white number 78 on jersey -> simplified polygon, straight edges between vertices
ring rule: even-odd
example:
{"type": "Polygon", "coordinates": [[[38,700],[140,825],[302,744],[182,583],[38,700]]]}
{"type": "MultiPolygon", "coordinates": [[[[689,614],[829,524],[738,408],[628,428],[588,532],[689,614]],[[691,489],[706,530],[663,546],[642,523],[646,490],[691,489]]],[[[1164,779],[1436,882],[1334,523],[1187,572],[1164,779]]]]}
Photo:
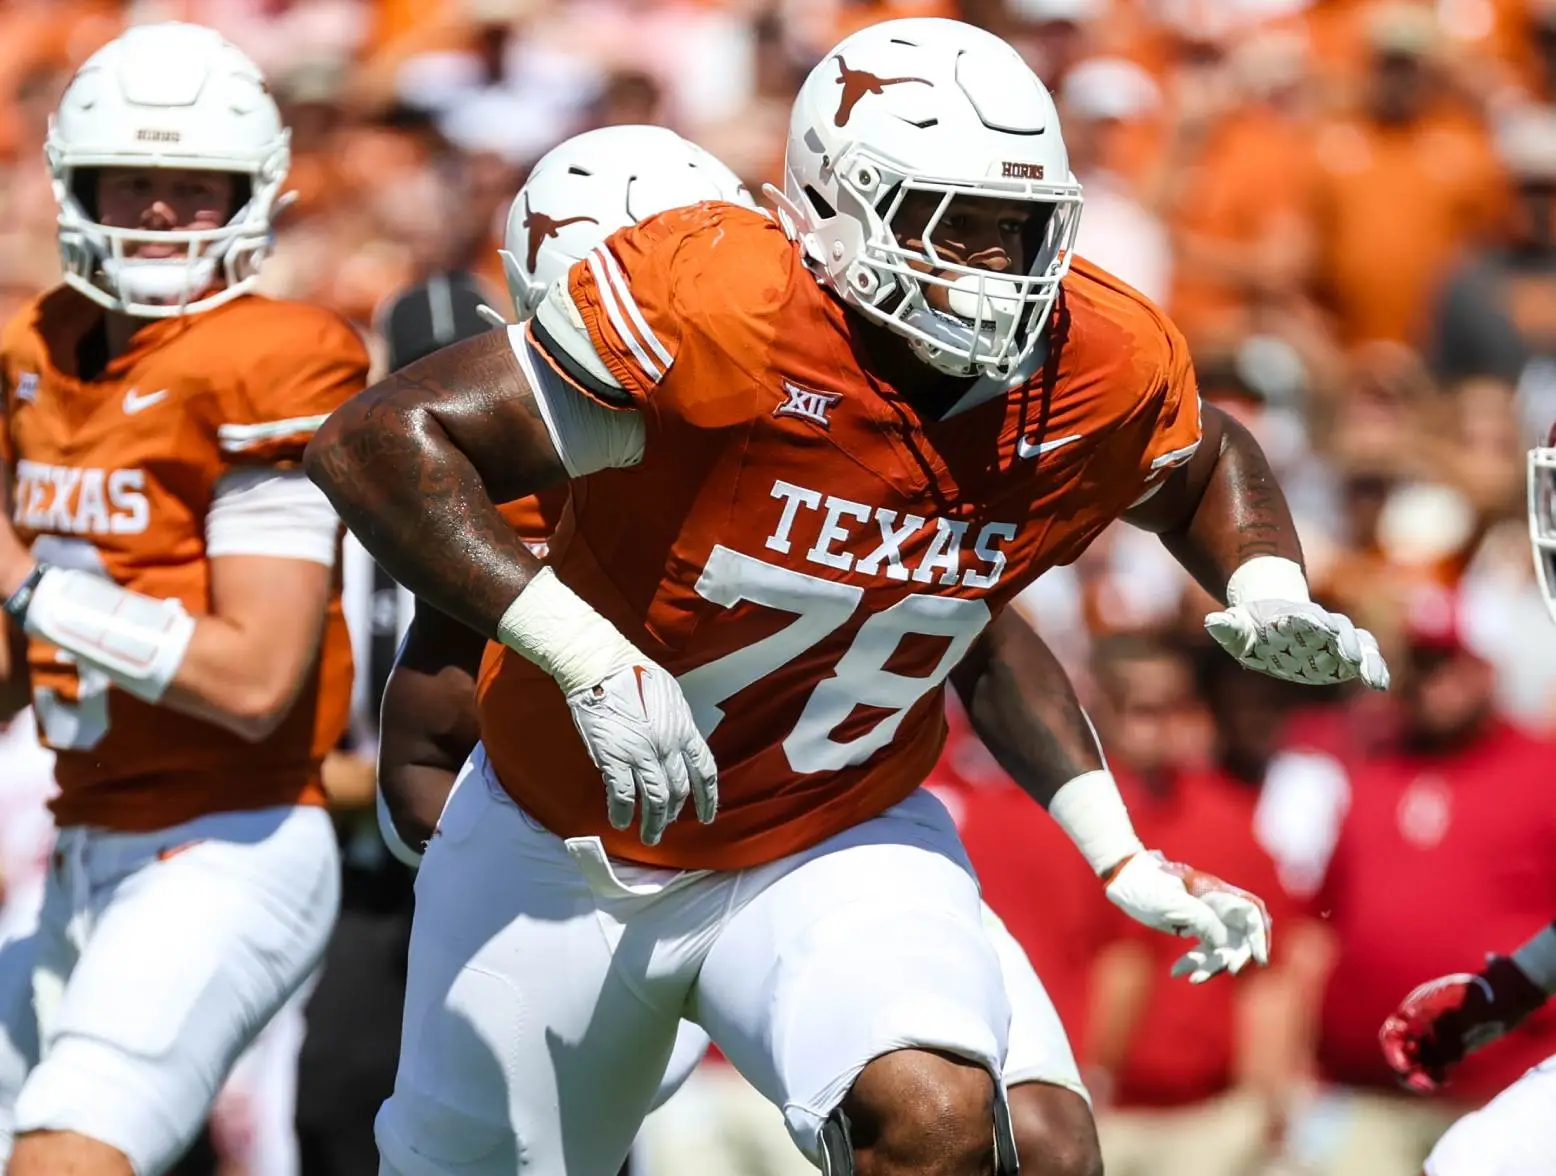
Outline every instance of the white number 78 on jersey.
{"type": "MultiPolygon", "coordinates": [[[[946,679],[992,616],[984,600],[912,593],[867,619],[831,673],[814,687],[794,728],[783,739],[782,746],[790,767],[799,774],[838,770],[862,762],[892,741],[909,709],[946,679]],[[948,643],[930,674],[909,677],[885,668],[905,636],[945,637],[948,643]],[[831,735],[860,704],[889,712],[866,733],[845,742],[831,735]]],[[[766,562],[719,545],[714,548],[695,586],[699,596],[729,609],[743,600],[797,615],[795,620],[776,632],[678,677],[700,732],[708,738],[726,716],[721,704],[817,645],[849,621],[865,595],[863,587],[823,579],[766,562]]]]}

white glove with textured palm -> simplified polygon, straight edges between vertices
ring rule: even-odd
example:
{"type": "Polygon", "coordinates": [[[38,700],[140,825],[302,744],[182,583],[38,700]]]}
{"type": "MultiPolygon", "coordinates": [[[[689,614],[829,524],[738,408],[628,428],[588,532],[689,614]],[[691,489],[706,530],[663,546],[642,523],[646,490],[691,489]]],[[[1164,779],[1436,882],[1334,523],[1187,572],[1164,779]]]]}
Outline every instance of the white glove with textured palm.
{"type": "Polygon", "coordinates": [[[627,829],[641,797],[641,841],[654,846],[692,795],[700,821],[712,822],[718,808],[716,763],[675,677],[649,659],[617,629],[546,567],[534,576],[504,614],[497,627],[499,640],[546,670],[559,684],[590,758],[605,778],[609,821],[617,829],[627,829]]]}
{"type": "Polygon", "coordinates": [[[1236,974],[1251,961],[1264,966],[1268,961],[1272,927],[1268,912],[1259,898],[1214,876],[1165,859],[1159,852],[1135,853],[1113,871],[1106,885],[1105,895],[1133,919],[1158,931],[1199,940],[1197,945],[1175,963],[1172,976],[1188,976],[1191,983],[1199,984],[1224,971],[1236,974]]]}
{"type": "Polygon", "coordinates": [[[712,821],[717,807],[716,768],[711,751],[696,727],[689,707],[674,677],[657,664],[645,661],[609,674],[598,684],[567,694],[567,702],[589,755],[604,778],[607,789],[608,818],[615,829],[629,828],[636,806],[641,803],[641,839],[645,845],[658,844],[668,823],[678,818],[690,794],[701,822],[712,821]]]}
{"type": "Polygon", "coordinates": [[[1228,609],[1209,614],[1203,623],[1211,638],[1246,667],[1285,681],[1316,685],[1337,684],[1358,677],[1372,689],[1387,690],[1390,674],[1374,637],[1342,614],[1330,612],[1310,601],[1304,575],[1294,562],[1273,557],[1259,557],[1242,566],[1232,577],[1227,589],[1228,609]]]}

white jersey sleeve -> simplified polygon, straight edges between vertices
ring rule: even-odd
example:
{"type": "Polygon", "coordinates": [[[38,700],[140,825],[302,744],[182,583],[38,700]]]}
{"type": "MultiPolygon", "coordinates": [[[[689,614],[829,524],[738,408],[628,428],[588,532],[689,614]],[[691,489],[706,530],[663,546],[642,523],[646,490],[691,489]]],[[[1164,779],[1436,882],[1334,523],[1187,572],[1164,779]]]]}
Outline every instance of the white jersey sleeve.
{"type": "Polygon", "coordinates": [[[633,409],[608,407],[597,399],[601,389],[591,384],[589,394],[576,385],[580,373],[557,370],[563,361],[556,351],[565,348],[569,359],[601,383],[618,388],[595,354],[580,319],[576,334],[547,333],[545,352],[524,326],[509,326],[507,337],[531,388],[552,442],[570,477],[578,478],[602,469],[631,467],[641,462],[644,445],[644,427],[641,414],[633,409]],[[592,367],[582,356],[592,357],[592,367]]]}
{"type": "Polygon", "coordinates": [[[280,469],[269,466],[242,466],[229,471],[218,481],[206,520],[207,557],[246,555],[297,559],[334,566],[341,524],[327,498],[300,468],[280,469]]]}

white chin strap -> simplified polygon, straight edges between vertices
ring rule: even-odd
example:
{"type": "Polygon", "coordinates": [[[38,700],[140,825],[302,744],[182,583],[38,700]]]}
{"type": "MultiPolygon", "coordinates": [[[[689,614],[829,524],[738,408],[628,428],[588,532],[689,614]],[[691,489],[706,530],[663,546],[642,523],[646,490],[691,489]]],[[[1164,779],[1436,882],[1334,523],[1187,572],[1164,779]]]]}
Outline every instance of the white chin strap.
{"type": "Polygon", "coordinates": [[[156,305],[178,305],[193,301],[210,286],[217,275],[217,258],[199,257],[192,260],[186,255],[164,259],[104,259],[101,264],[104,275],[112,289],[127,303],[146,303],[156,305]]]}
{"type": "MultiPolygon", "coordinates": [[[[964,274],[946,290],[950,314],[922,305],[903,315],[903,321],[914,328],[944,341],[949,348],[970,351],[980,335],[985,339],[985,349],[1008,330],[1023,308],[1019,284],[1005,279],[964,274]],[[981,319],[982,329],[974,327],[981,319]]],[[[977,365],[961,356],[911,337],[909,342],[916,355],[935,370],[951,375],[971,375],[977,365]]]]}

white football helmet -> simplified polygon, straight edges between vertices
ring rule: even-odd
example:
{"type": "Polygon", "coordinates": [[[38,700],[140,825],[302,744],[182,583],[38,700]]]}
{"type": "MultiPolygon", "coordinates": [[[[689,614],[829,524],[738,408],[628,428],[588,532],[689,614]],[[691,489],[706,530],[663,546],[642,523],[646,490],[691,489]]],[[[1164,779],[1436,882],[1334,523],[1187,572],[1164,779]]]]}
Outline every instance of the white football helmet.
{"type": "Polygon", "coordinates": [[[1553,427],[1545,445],[1531,449],[1527,457],[1529,526],[1535,566],[1543,597],[1552,619],[1556,621],[1556,426],[1553,427]]]}
{"type": "Polygon", "coordinates": [[[251,289],[271,244],[271,223],[290,161],[289,136],[260,71],[249,58],[211,29],[177,21],[133,27],[93,55],[72,79],[50,121],[44,150],[59,208],[58,237],[66,284],[110,309],[149,319],[205,311],[251,289]],[[239,192],[240,207],[224,227],[200,231],[160,231],[104,226],[95,217],[95,188],[80,182],[102,167],[152,167],[235,172],[247,182],[239,192]],[[149,242],[181,246],[178,256],[140,260],[126,255],[135,247],[149,242]]]}
{"type": "Polygon", "coordinates": [[[946,373],[1005,375],[1035,347],[1068,267],[1084,198],[1070,168],[1053,101],[1045,87],[1012,47],[991,33],[951,19],[886,20],[845,38],[809,75],[794,102],[786,155],[784,193],[769,189],[819,280],[858,312],[908,338],[920,358],[946,373]],[[1035,220],[1026,275],[952,264],[935,254],[933,232],[954,197],[965,196],[1031,201],[1046,212],[1035,220]],[[907,192],[938,193],[940,201],[924,232],[924,250],[904,248],[892,227],[907,192]],[[936,311],[924,297],[931,284],[947,288],[952,314],[936,311]],[[912,268],[912,261],[935,268],[936,277],[912,268]]]}
{"type": "Polygon", "coordinates": [[[720,201],[756,207],[750,193],[735,174],[714,156],[664,127],[646,125],[620,125],[584,132],[561,143],[538,161],[510,207],[501,257],[519,322],[532,316],[549,287],[610,234],[655,214],[704,201],[720,201]]]}

